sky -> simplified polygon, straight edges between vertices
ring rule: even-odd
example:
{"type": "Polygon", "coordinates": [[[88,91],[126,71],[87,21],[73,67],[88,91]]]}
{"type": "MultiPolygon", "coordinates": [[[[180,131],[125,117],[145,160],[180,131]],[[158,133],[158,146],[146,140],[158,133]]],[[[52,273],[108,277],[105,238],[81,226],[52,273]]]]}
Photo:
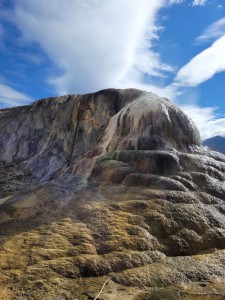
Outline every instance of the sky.
{"type": "Polygon", "coordinates": [[[0,0],[0,108],[29,104],[34,101],[42,98],[67,94],[80,94],[92,92],[107,88],[137,88],[153,92],[162,97],[166,97],[180,106],[194,121],[199,128],[202,140],[217,135],[225,136],[225,0],[219,0],[62,0],[47,1],[43,0],[0,0]]]}

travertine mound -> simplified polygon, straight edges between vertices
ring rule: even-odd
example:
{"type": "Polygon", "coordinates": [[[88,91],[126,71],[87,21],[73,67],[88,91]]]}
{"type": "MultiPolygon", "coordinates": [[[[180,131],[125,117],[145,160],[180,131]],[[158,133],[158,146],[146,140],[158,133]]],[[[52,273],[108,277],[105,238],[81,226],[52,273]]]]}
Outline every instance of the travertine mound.
{"type": "Polygon", "coordinates": [[[225,281],[225,156],[202,147],[198,132],[192,121],[176,106],[154,94],[132,89],[124,90],[109,89],[94,94],[76,95],[45,99],[24,107],[0,110],[0,237],[1,241],[0,256],[0,299],[39,299],[82,300],[95,298],[105,281],[109,279],[98,299],[207,299],[224,299],[225,281]]]}
{"type": "MultiPolygon", "coordinates": [[[[53,177],[60,168],[77,164],[81,157],[89,157],[97,156],[105,152],[111,152],[116,149],[148,150],[173,148],[184,151],[189,151],[192,146],[200,144],[199,135],[191,120],[178,108],[173,105],[167,100],[160,98],[154,94],[132,89],[124,90],[108,89],[94,94],[76,95],[45,99],[28,106],[0,110],[0,159],[7,161],[14,159],[25,161],[25,165],[39,178],[46,181],[53,177]]],[[[86,170],[81,170],[83,176],[86,170]]]]}

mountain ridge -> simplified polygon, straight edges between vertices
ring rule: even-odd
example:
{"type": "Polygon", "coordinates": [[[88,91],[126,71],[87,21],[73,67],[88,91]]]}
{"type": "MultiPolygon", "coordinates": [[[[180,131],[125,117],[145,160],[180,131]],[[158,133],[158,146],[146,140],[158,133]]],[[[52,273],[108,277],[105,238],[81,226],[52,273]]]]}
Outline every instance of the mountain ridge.
{"type": "Polygon", "coordinates": [[[225,137],[223,137],[219,135],[212,137],[208,139],[206,139],[203,141],[203,145],[207,146],[212,150],[218,151],[224,153],[225,151],[225,137]]]}

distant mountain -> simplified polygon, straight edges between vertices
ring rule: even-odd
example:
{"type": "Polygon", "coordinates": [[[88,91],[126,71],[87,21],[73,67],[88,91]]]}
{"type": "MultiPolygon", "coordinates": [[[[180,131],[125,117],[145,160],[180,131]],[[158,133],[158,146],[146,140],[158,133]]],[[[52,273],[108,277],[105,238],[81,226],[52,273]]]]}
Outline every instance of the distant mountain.
{"type": "Polygon", "coordinates": [[[203,141],[203,145],[207,146],[211,149],[216,151],[223,152],[224,154],[225,150],[225,137],[217,136],[210,138],[203,141]]]}

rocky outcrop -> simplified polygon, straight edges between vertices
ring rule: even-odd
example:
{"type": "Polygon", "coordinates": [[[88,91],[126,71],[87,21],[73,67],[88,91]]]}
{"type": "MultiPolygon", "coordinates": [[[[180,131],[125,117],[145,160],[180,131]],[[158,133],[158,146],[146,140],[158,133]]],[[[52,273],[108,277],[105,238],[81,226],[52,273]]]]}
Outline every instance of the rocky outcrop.
{"type": "Polygon", "coordinates": [[[2,299],[94,299],[107,279],[104,292],[99,299],[157,299],[194,299],[210,295],[211,299],[223,299],[225,291],[225,155],[202,148],[198,132],[192,121],[176,106],[154,94],[132,89],[126,90],[109,89],[93,94],[60,97],[45,99],[24,107],[0,110],[0,237],[2,244],[0,251],[0,282],[2,299]]]}
{"type": "MultiPolygon", "coordinates": [[[[68,96],[46,99],[36,102],[29,106],[0,110],[0,160],[10,161],[15,159],[24,161],[25,167],[30,169],[37,177],[48,181],[62,167],[76,165],[76,159],[79,163],[82,156],[89,158],[118,149],[144,150],[165,149],[173,148],[184,151],[189,151],[192,146],[200,144],[199,136],[191,121],[176,107],[167,100],[161,99],[153,94],[132,89],[128,90],[104,90],[94,94],[68,96]]],[[[85,171],[81,169],[81,174],[84,175],[85,171]]]]}

